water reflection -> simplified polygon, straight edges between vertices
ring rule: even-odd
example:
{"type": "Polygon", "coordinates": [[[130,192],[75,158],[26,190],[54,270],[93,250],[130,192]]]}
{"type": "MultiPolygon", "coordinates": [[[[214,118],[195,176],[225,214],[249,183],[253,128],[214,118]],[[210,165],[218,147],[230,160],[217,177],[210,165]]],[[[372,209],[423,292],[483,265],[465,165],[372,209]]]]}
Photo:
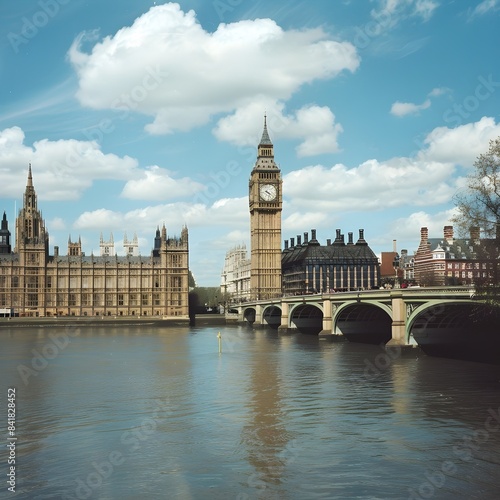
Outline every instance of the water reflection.
{"type": "Polygon", "coordinates": [[[18,365],[31,366],[35,350],[40,353],[50,340],[49,332],[38,329],[1,332],[0,341],[0,387],[2,399],[10,385],[18,387],[19,469],[18,498],[61,498],[64,493],[74,498],[124,499],[147,498],[215,499],[288,498],[468,498],[497,498],[500,490],[500,367],[433,358],[414,352],[387,352],[380,347],[327,342],[316,337],[232,328],[223,328],[223,353],[218,354],[217,329],[203,327],[191,329],[84,329],[25,384],[18,374],[18,365]],[[108,475],[96,476],[96,469],[118,452],[123,459],[108,475]]]}
{"type": "Polygon", "coordinates": [[[247,406],[249,413],[246,424],[243,428],[241,438],[246,450],[249,462],[254,470],[250,475],[247,483],[250,488],[255,488],[263,498],[269,498],[269,489],[274,490],[273,494],[282,495],[283,491],[280,487],[284,479],[283,477],[287,462],[290,458],[287,454],[287,446],[291,444],[292,435],[287,431],[280,390],[283,384],[279,371],[279,364],[277,360],[277,354],[265,332],[261,331],[255,335],[255,346],[252,350],[250,362],[251,368],[249,384],[249,399],[247,406]]]}

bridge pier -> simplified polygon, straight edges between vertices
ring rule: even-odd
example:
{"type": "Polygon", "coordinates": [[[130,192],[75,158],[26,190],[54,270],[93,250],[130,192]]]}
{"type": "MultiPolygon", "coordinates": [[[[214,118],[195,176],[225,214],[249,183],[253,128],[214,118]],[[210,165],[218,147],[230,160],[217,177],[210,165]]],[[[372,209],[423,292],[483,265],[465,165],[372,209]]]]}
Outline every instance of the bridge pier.
{"type": "Polygon", "coordinates": [[[262,319],[262,305],[256,303],[255,308],[255,320],[252,326],[254,328],[259,328],[263,326],[262,319]]]}
{"type": "Polygon", "coordinates": [[[391,292],[392,314],[392,320],[391,333],[392,337],[386,345],[389,346],[405,346],[409,345],[406,339],[406,308],[401,291],[391,292]]]}
{"type": "Polygon", "coordinates": [[[330,299],[324,299],[323,302],[323,312],[322,329],[319,335],[333,335],[333,328],[332,303],[330,299]]]}
{"type": "Polygon", "coordinates": [[[278,331],[285,332],[289,331],[289,304],[286,302],[282,301],[281,304],[281,323],[279,327],[278,326],[278,331]]]}

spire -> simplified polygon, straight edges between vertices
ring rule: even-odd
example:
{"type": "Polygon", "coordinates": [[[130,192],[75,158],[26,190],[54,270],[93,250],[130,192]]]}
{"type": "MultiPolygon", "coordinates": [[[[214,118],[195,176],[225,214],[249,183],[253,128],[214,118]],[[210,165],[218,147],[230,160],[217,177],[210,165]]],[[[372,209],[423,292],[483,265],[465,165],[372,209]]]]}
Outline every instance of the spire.
{"type": "Polygon", "coordinates": [[[267,126],[267,116],[265,113],[264,118],[264,127],[262,137],[260,142],[259,145],[272,145],[272,143],[268,133],[267,126]]]}
{"type": "Polygon", "coordinates": [[[28,175],[27,186],[29,187],[33,187],[32,175],[31,164],[30,162],[29,164],[29,168],[28,175]]]}

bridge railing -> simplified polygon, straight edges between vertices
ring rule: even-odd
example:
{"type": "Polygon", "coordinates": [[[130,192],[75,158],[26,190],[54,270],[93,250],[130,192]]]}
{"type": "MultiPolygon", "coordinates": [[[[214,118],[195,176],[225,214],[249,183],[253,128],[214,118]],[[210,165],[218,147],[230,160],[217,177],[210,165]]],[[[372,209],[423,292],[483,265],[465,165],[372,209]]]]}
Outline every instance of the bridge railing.
{"type": "Polygon", "coordinates": [[[414,287],[403,288],[356,290],[333,292],[323,292],[314,294],[294,295],[284,295],[270,299],[253,300],[236,304],[235,307],[242,306],[259,305],[279,305],[283,300],[290,301],[294,301],[298,300],[305,301],[312,301],[320,299],[337,298],[343,297],[347,298],[351,297],[355,298],[373,295],[379,297],[384,294],[389,297],[395,293],[400,293],[404,296],[409,296],[450,295],[474,297],[475,291],[474,286],[444,286],[426,287],[412,286],[414,287]]]}

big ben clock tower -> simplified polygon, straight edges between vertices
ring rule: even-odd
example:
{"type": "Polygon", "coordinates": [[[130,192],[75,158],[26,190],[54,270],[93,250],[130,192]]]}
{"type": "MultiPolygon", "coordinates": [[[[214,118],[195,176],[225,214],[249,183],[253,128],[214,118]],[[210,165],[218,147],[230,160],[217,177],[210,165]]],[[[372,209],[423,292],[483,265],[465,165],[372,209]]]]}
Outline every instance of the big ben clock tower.
{"type": "Polygon", "coordinates": [[[251,266],[250,291],[253,299],[266,299],[281,296],[282,291],[281,272],[281,222],[282,200],[282,185],[281,172],[274,160],[273,144],[270,139],[267,129],[266,117],[264,117],[264,129],[258,148],[257,160],[251,174],[249,184],[249,198],[251,241],[251,266]]]}

